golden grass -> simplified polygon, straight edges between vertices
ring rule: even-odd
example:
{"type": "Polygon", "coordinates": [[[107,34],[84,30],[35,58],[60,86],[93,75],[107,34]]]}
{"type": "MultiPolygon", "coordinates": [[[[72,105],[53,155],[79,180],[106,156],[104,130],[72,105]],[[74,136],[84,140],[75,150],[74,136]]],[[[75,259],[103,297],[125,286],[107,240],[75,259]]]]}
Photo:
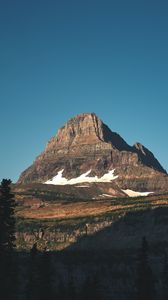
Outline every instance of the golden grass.
{"type": "MultiPolygon", "coordinates": [[[[17,212],[17,216],[26,218],[37,219],[62,219],[60,218],[67,219],[77,217],[93,216],[99,215],[113,211],[116,211],[129,208],[137,208],[145,205],[144,203],[145,199],[140,203],[131,203],[131,199],[129,204],[126,205],[111,203],[111,201],[105,200],[98,200],[89,202],[65,203],[61,203],[47,204],[47,206],[34,209],[29,208],[25,208],[17,212]]],[[[156,207],[166,205],[168,205],[168,200],[164,199],[156,199],[150,198],[152,199],[148,199],[148,207],[156,207]]]]}

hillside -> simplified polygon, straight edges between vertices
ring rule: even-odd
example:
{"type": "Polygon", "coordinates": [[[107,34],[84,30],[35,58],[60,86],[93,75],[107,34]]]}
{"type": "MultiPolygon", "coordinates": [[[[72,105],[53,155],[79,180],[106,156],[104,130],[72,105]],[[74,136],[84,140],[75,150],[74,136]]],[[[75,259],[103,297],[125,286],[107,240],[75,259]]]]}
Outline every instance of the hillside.
{"type": "Polygon", "coordinates": [[[64,249],[79,242],[79,238],[85,237],[85,244],[88,247],[97,247],[97,232],[101,232],[99,236],[103,236],[104,242],[100,242],[99,249],[101,244],[106,249],[119,247],[123,248],[128,247],[128,245],[136,247],[140,237],[146,235],[154,242],[158,242],[161,238],[162,242],[166,242],[167,238],[167,228],[168,224],[167,220],[168,198],[168,194],[162,195],[151,195],[147,197],[138,197],[134,198],[124,197],[118,198],[108,197],[108,199],[104,196],[100,199],[74,198],[68,194],[69,189],[66,195],[55,191],[55,186],[50,186],[50,190],[44,188],[45,186],[40,184],[36,185],[14,186],[13,188],[18,204],[16,209],[17,223],[17,245],[19,249],[27,249],[32,247],[33,243],[37,242],[40,249],[42,249],[47,246],[50,250],[64,249]],[[110,235],[114,237],[112,244],[110,243],[109,232],[106,238],[106,229],[111,231],[110,235]],[[134,230],[138,227],[138,230],[134,230]]]}

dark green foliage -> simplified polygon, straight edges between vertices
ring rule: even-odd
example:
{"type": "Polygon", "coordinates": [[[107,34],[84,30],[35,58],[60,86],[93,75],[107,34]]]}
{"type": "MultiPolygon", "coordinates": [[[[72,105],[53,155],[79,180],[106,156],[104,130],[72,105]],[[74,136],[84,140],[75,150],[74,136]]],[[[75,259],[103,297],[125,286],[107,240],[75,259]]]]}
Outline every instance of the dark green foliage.
{"type": "Polygon", "coordinates": [[[148,245],[147,241],[145,237],[143,237],[142,241],[142,245],[138,256],[137,275],[137,280],[136,284],[137,288],[137,299],[140,300],[154,300],[156,295],[154,287],[154,281],[153,274],[151,268],[149,264],[148,257],[148,245]]]}
{"type": "Polygon", "coordinates": [[[93,300],[91,299],[99,300],[103,299],[102,296],[103,293],[102,288],[101,281],[98,275],[94,275],[91,279],[91,277],[87,278],[84,284],[82,289],[81,290],[80,300],[93,300]]]}
{"type": "Polygon", "coordinates": [[[5,253],[5,254],[9,253],[14,249],[15,245],[15,223],[14,210],[16,205],[15,203],[14,196],[10,191],[10,187],[11,181],[6,179],[3,179],[1,183],[0,190],[0,255],[5,253]]]}
{"type": "Polygon", "coordinates": [[[30,252],[29,266],[28,275],[28,280],[26,288],[26,300],[33,300],[38,299],[38,298],[39,290],[38,292],[39,284],[38,267],[38,258],[39,254],[38,253],[37,246],[38,245],[34,244],[30,252]]]}
{"type": "Polygon", "coordinates": [[[51,299],[49,300],[55,299],[54,296],[54,292],[52,284],[52,279],[53,277],[51,265],[51,258],[47,252],[40,253],[37,249],[37,245],[35,243],[31,249],[30,256],[29,269],[29,273],[26,291],[26,299],[29,300],[40,300],[51,299]]]}
{"type": "Polygon", "coordinates": [[[167,253],[165,253],[164,258],[163,268],[162,279],[162,300],[168,300],[168,262],[167,253]]]}
{"type": "Polygon", "coordinates": [[[52,264],[51,259],[52,259],[50,254],[49,256],[49,252],[45,251],[40,255],[39,260],[39,298],[40,300],[51,299],[49,300],[55,299],[54,297],[53,278],[52,264]]]}
{"type": "Polygon", "coordinates": [[[11,180],[3,179],[0,186],[0,287],[1,295],[3,295],[3,299],[17,299],[17,289],[16,285],[17,281],[17,276],[14,250],[15,244],[15,219],[14,215],[15,203],[14,197],[10,190],[11,180]]]}
{"type": "Polygon", "coordinates": [[[60,281],[55,291],[54,290],[55,299],[53,300],[66,300],[67,298],[67,290],[62,280],[60,278],[60,281]]]}

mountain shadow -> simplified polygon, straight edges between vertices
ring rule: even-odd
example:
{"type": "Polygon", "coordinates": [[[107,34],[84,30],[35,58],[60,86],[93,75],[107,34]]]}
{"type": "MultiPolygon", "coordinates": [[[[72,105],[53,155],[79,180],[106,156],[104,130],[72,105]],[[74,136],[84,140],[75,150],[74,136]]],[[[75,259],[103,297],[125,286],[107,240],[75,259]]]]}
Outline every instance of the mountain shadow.
{"type": "MultiPolygon", "coordinates": [[[[145,234],[149,246],[148,255],[148,263],[154,279],[153,283],[156,289],[155,296],[152,300],[160,300],[163,293],[162,284],[163,257],[168,248],[167,231],[168,233],[168,207],[162,207],[154,209],[147,209],[144,211],[138,211],[128,212],[119,217],[108,227],[92,235],[89,235],[89,227],[86,235],[78,239],[76,243],[62,251],[40,251],[34,248],[29,252],[15,252],[15,261],[17,268],[18,282],[16,283],[16,300],[31,299],[45,299],[49,296],[49,299],[67,300],[71,299],[76,300],[80,299],[94,300],[92,299],[105,300],[138,300],[138,290],[136,286],[137,270],[142,260],[138,259],[142,238],[145,234]]],[[[139,267],[146,267],[142,263],[139,267]]],[[[13,299],[5,297],[1,299],[13,299]]]]}
{"type": "Polygon", "coordinates": [[[110,225],[99,231],[93,234],[89,234],[89,224],[87,227],[87,235],[78,238],[77,242],[69,246],[65,251],[90,251],[101,252],[110,250],[115,252],[119,250],[130,251],[137,249],[139,246],[139,242],[144,235],[150,243],[150,244],[155,245],[155,251],[157,246],[160,250],[160,245],[168,246],[167,231],[168,233],[168,207],[158,207],[160,208],[151,209],[149,208],[145,210],[129,212],[124,214],[123,216],[118,216],[117,220],[110,225]]]}

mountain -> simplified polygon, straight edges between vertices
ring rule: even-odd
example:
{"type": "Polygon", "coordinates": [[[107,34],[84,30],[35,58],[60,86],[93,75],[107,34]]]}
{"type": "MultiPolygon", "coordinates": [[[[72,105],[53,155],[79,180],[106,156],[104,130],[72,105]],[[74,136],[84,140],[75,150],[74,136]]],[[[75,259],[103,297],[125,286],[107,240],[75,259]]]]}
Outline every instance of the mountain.
{"type": "Polygon", "coordinates": [[[129,189],[142,192],[158,192],[168,190],[168,177],[166,172],[158,161],[148,149],[139,143],[137,143],[133,146],[128,145],[124,139],[118,134],[112,131],[93,113],[83,113],[69,120],[48,143],[44,151],[39,155],[31,166],[22,173],[18,181],[19,184],[38,183],[65,185],[81,184],[83,182],[98,182],[100,185],[105,182],[110,183],[125,191],[129,189]]]}

